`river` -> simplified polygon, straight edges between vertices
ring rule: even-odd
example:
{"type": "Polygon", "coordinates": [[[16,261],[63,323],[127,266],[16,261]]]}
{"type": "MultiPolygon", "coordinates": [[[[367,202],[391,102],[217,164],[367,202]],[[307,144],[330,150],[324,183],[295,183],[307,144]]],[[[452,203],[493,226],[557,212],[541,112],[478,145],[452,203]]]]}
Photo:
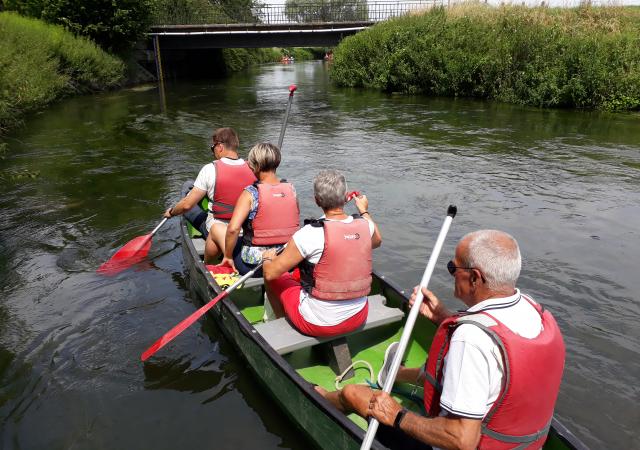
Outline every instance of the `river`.
{"type": "Polygon", "coordinates": [[[424,98],[332,87],[323,62],[269,65],[223,80],[169,84],[163,97],[151,86],[65,100],[27,119],[26,126],[6,137],[8,147],[0,162],[4,178],[0,198],[0,447],[4,449],[44,449],[307,448],[309,443],[262,390],[243,361],[209,318],[190,328],[145,366],[138,356],[163,333],[196,309],[187,287],[177,220],[169,221],[155,237],[148,263],[109,279],[95,274],[95,269],[130,238],[147,233],[160,221],[163,210],[177,201],[183,180],[193,178],[210,157],[210,134],[217,126],[232,126],[239,131],[243,155],[255,141],[277,141],[290,83],[298,84],[284,145],[280,174],[295,184],[305,217],[319,213],[312,203],[312,179],[320,168],[337,168],[346,172],[350,187],[366,193],[385,240],[375,255],[374,266],[404,288],[417,284],[450,202],[459,209],[430,286],[453,309],[462,305],[452,297],[452,280],[444,267],[461,235],[480,228],[502,228],[517,237],[524,257],[520,286],[556,314],[568,347],[566,369],[556,411],[560,419],[586,443],[594,448],[636,448],[640,439],[640,325],[640,304],[636,290],[640,264],[640,115],[533,109],[473,100],[424,98]],[[11,173],[40,172],[35,178],[11,179],[11,173]]]}

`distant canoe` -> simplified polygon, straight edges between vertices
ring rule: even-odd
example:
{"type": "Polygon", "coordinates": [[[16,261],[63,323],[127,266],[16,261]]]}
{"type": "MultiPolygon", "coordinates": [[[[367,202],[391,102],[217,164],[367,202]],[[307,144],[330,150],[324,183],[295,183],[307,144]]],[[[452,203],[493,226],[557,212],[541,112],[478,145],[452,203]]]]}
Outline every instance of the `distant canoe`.
{"type": "MultiPolygon", "coordinates": [[[[320,340],[302,335],[293,329],[284,318],[264,322],[264,292],[262,279],[251,279],[221,302],[209,312],[249,365],[257,379],[290,418],[318,447],[326,449],[359,449],[367,426],[366,421],[355,415],[343,415],[315,391],[312,385],[316,384],[334,391],[336,374],[341,372],[353,361],[368,361],[375,373],[370,374],[365,364],[356,363],[353,377],[345,383],[365,383],[367,379],[375,379],[382,364],[385,350],[391,342],[399,341],[407,313],[409,292],[400,289],[382,275],[374,272],[371,292],[369,317],[364,328],[345,337],[320,340]]],[[[190,287],[201,300],[210,300],[222,291],[202,261],[205,241],[183,216],[181,222],[182,250],[190,281],[190,287]]],[[[429,320],[419,317],[405,359],[406,366],[416,367],[424,363],[436,327],[429,320]]],[[[543,449],[588,449],[555,418],[543,449]]],[[[396,399],[409,409],[420,412],[420,405],[408,396],[396,395],[396,399]]],[[[375,440],[371,448],[380,449],[386,448],[375,440]]]]}

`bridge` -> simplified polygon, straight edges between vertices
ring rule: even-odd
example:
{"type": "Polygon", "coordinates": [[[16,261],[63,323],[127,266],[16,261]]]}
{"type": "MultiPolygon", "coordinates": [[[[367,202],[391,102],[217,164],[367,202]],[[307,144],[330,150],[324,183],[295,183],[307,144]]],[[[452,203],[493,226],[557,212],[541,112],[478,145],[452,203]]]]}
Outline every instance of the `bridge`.
{"type": "MultiPolygon", "coordinates": [[[[166,50],[182,50],[236,48],[302,47],[331,47],[336,45],[345,37],[356,33],[378,22],[425,9],[438,5],[447,5],[449,0],[366,1],[362,0],[317,0],[313,3],[306,0],[289,0],[287,5],[257,5],[241,11],[227,11],[215,4],[205,11],[164,11],[157,13],[149,34],[153,41],[156,67],[161,68],[161,54],[166,50]]],[[[158,70],[159,77],[163,71],[158,70]]]]}

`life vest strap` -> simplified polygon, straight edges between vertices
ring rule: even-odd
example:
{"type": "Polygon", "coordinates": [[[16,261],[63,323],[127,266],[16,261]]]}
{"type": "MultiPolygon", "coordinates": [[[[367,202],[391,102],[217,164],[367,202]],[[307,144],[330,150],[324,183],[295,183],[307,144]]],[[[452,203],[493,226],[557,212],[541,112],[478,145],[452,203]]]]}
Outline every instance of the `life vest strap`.
{"type": "Polygon", "coordinates": [[[209,203],[209,212],[215,215],[217,212],[217,214],[226,213],[233,213],[234,209],[234,205],[227,204],[222,202],[214,201],[209,203]],[[212,210],[215,206],[219,209],[216,211],[212,210]]]}
{"type": "MultiPolygon", "coordinates": [[[[527,435],[509,435],[497,432],[492,430],[488,428],[487,424],[483,423],[481,432],[489,437],[503,442],[510,443],[518,443],[529,444],[537,441],[547,435],[549,431],[551,424],[551,419],[542,429],[535,433],[527,435]]],[[[527,447],[525,445],[523,448],[527,447]]]]}

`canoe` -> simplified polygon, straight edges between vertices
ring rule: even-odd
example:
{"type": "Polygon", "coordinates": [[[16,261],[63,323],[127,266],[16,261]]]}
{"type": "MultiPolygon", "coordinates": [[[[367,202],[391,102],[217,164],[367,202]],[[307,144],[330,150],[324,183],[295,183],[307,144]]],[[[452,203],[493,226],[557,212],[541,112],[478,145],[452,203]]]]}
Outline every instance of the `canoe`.
{"type": "MultiPolygon", "coordinates": [[[[352,361],[367,361],[356,363],[349,373],[352,377],[343,383],[364,383],[375,380],[382,365],[385,350],[391,342],[399,341],[408,310],[408,297],[410,292],[401,289],[383,275],[374,271],[370,298],[370,310],[367,324],[363,329],[344,337],[328,340],[320,340],[302,335],[294,330],[284,318],[263,322],[264,300],[263,279],[250,279],[211,309],[209,313],[246,361],[257,379],[297,427],[321,449],[359,449],[367,426],[366,421],[354,414],[343,415],[313,389],[313,383],[330,390],[335,390],[336,375],[347,369],[352,361]]],[[[182,249],[190,287],[199,299],[207,301],[223,291],[203,262],[204,238],[183,216],[181,222],[182,249]]],[[[427,319],[419,317],[403,363],[411,368],[424,364],[436,327],[427,319]]],[[[586,446],[555,418],[543,449],[568,449],[587,450],[586,446]]],[[[394,395],[405,407],[420,413],[421,390],[408,385],[398,388],[405,391],[394,395]]],[[[371,446],[375,449],[386,448],[377,440],[371,446]]]]}

